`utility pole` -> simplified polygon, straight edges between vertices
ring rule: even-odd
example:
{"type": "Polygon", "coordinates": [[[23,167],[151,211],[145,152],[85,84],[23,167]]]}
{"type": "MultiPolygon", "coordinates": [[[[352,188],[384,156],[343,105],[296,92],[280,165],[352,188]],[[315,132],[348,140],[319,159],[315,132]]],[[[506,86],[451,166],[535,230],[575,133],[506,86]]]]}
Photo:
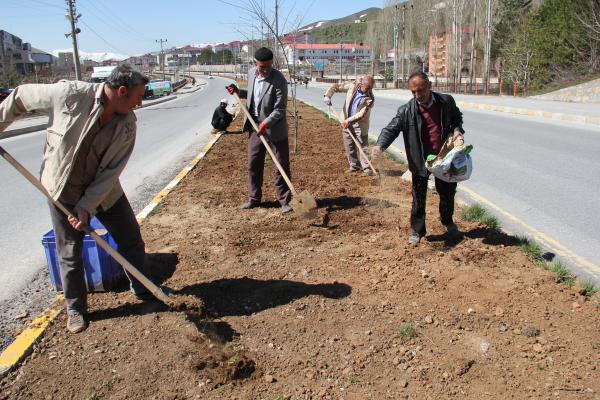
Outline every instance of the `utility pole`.
{"type": "Polygon", "coordinates": [[[393,40],[394,46],[394,53],[393,74],[393,87],[396,88],[396,84],[398,79],[398,14],[398,4],[394,5],[393,22],[393,30],[394,36],[393,40]]]}
{"type": "Polygon", "coordinates": [[[472,29],[473,29],[471,41],[471,46],[470,69],[470,89],[472,89],[473,84],[474,72],[476,60],[476,53],[475,47],[477,31],[477,0],[474,1],[473,25],[472,29]]]}
{"type": "Polygon", "coordinates": [[[453,73],[452,72],[453,78],[453,86],[456,91],[456,81],[458,74],[458,60],[459,56],[458,55],[459,51],[458,46],[458,39],[459,31],[457,26],[458,22],[457,13],[457,0],[453,0],[453,19],[452,28],[454,55],[453,53],[454,58],[453,73]]]}
{"type": "Polygon", "coordinates": [[[79,57],[77,41],[77,35],[82,31],[76,27],[76,23],[81,16],[81,14],[76,14],[75,0],[66,0],[68,9],[67,19],[70,21],[71,31],[70,33],[65,34],[66,37],[71,36],[73,45],[73,59],[74,63],[76,80],[81,80],[81,74],[79,57]]]}
{"type": "Polygon", "coordinates": [[[486,30],[485,50],[484,57],[484,76],[485,94],[489,93],[490,66],[491,50],[491,30],[492,8],[492,0],[488,0],[487,7],[486,30]]]}
{"type": "Polygon", "coordinates": [[[161,39],[163,38],[156,40],[155,41],[155,42],[160,43],[161,49],[161,67],[163,76],[163,80],[166,80],[165,71],[165,65],[164,67],[165,61],[165,56],[164,52],[163,43],[167,43],[167,39],[161,39]]]}
{"type": "Polygon", "coordinates": [[[276,41],[279,33],[278,26],[279,2],[277,1],[279,0],[275,0],[275,37],[276,35],[275,39],[276,41]]]}
{"type": "Polygon", "coordinates": [[[401,71],[402,77],[402,86],[404,86],[405,72],[405,47],[406,31],[405,26],[406,28],[405,22],[406,4],[403,4],[402,9],[402,40],[403,38],[402,47],[402,67],[401,71]]]}

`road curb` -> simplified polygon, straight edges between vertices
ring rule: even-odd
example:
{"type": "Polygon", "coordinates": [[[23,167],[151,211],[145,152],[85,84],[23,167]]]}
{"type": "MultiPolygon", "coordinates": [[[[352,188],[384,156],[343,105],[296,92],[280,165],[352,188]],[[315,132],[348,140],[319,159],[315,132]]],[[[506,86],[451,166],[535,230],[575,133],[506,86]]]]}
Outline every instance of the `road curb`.
{"type": "MultiPolygon", "coordinates": [[[[470,101],[458,100],[456,102],[459,107],[468,109],[504,113],[529,117],[534,117],[565,122],[574,122],[596,126],[600,126],[600,116],[587,116],[578,114],[562,113],[527,108],[519,107],[503,106],[494,104],[474,102],[470,101]]],[[[407,101],[410,99],[393,94],[378,92],[377,96],[391,99],[395,99],[403,101],[407,101]]]]}
{"type": "MultiPolygon", "coordinates": [[[[2,136],[2,139],[10,138],[13,137],[42,130],[47,128],[48,123],[42,123],[44,124],[39,124],[31,126],[5,131],[2,136]]],[[[169,96],[171,97],[164,98],[156,101],[149,104],[143,105],[137,108],[138,109],[144,108],[152,106],[174,100],[178,97],[176,96],[169,96]]]]}
{"type": "MultiPolygon", "coordinates": [[[[12,370],[25,358],[31,353],[33,346],[50,325],[63,310],[63,295],[61,294],[55,298],[52,305],[30,323],[0,355],[0,378],[3,378],[12,370]]],[[[164,189],[160,191],[142,211],[137,214],[136,218],[140,224],[149,215],[158,207],[160,203],[197,165],[206,155],[216,143],[223,134],[216,134],[214,138],[204,146],[200,153],[181,170],[175,178],[171,180],[164,189]]]]}
{"type": "Polygon", "coordinates": [[[511,107],[482,103],[480,103],[461,101],[456,102],[461,108],[465,108],[478,110],[498,112],[531,117],[536,117],[554,120],[557,121],[576,122],[593,125],[600,126],[600,117],[579,115],[575,114],[561,113],[530,109],[526,108],[511,107]]]}

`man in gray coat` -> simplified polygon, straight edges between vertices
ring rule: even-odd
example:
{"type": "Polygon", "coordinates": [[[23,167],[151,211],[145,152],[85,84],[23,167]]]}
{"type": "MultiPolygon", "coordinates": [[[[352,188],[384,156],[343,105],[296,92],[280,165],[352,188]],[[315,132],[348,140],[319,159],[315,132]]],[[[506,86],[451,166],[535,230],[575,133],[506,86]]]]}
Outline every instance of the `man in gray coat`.
{"type": "MultiPolygon", "coordinates": [[[[50,213],[56,239],[60,270],[68,318],[67,329],[74,334],[87,329],[87,306],[82,255],[84,232],[80,229],[95,215],[110,233],[117,243],[119,252],[144,274],[146,257],[145,247],[137,220],[119,182],[119,178],[133,150],[136,134],[136,119],[133,109],[141,103],[148,78],[128,65],[117,66],[104,84],[94,84],[78,81],[63,81],[53,84],[30,84],[19,86],[0,106],[0,133],[4,130],[10,123],[27,112],[40,111],[50,115],[50,123],[47,130],[41,173],[41,181],[52,197],[74,213],[75,217],[67,217],[50,202],[50,213]]],[[[131,289],[134,295],[143,301],[153,296],[134,278],[128,275],[131,281],[131,289]]]]}
{"type": "MultiPolygon", "coordinates": [[[[255,132],[250,122],[246,119],[243,126],[244,131],[249,132],[248,153],[248,190],[249,200],[240,207],[244,209],[251,209],[259,206],[261,201],[264,165],[266,150],[258,135],[263,135],[271,147],[277,159],[288,176],[291,178],[290,170],[288,136],[288,126],[286,117],[287,95],[287,81],[281,72],[273,68],[273,54],[271,50],[263,47],[256,51],[254,57],[255,68],[250,69],[248,75],[248,90],[239,90],[235,84],[228,85],[227,89],[230,94],[238,93],[240,98],[248,99],[247,104],[248,111],[259,127],[259,131],[255,132]]],[[[282,214],[292,211],[289,203],[291,199],[291,192],[283,177],[274,165],[275,184],[277,193],[277,199],[281,206],[282,214]]]]}

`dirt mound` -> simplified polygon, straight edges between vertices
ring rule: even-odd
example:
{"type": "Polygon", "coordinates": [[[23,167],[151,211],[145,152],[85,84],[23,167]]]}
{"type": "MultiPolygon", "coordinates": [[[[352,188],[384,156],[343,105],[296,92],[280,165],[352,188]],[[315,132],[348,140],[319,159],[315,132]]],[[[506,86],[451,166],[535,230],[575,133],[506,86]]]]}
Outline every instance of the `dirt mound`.
{"type": "Polygon", "coordinates": [[[427,224],[430,233],[417,248],[407,245],[411,202],[410,185],[399,178],[406,168],[385,159],[379,167],[384,172],[381,180],[344,172],[347,167],[339,128],[310,107],[300,107],[300,154],[292,155],[292,177],[298,190],[308,189],[318,202],[318,217],[310,221],[280,213],[270,176],[271,162],[266,165],[263,207],[242,212],[238,206],[246,200],[246,134],[226,134],[206,158],[143,224],[143,235],[153,256],[153,268],[174,294],[200,300],[208,315],[171,311],[160,303],[139,303],[127,292],[90,295],[90,328],[80,335],[66,335],[64,316],[57,321],[22,367],[0,382],[0,398],[13,399],[39,398],[184,399],[194,398],[237,399],[498,398],[556,398],[595,399],[600,392],[600,314],[593,303],[584,301],[576,291],[555,283],[553,275],[539,268],[523,254],[514,238],[473,223],[457,222],[466,237],[459,243],[449,242],[437,217],[437,195],[429,195],[427,224]]]}

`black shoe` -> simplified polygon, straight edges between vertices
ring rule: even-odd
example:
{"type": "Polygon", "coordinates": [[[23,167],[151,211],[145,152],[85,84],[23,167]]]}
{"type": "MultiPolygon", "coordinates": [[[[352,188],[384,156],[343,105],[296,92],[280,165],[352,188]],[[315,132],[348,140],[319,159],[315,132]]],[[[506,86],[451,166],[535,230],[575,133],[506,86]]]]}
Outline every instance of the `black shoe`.
{"type": "Polygon", "coordinates": [[[260,203],[253,201],[248,201],[240,206],[241,209],[251,209],[259,207],[259,205],[260,203]]]}
{"type": "Polygon", "coordinates": [[[286,204],[281,206],[281,210],[282,214],[285,214],[293,211],[292,207],[288,204],[286,204]]]}
{"type": "Polygon", "coordinates": [[[457,240],[462,238],[462,234],[455,223],[451,223],[451,224],[446,225],[447,235],[448,233],[449,238],[453,240],[457,240]]]}

